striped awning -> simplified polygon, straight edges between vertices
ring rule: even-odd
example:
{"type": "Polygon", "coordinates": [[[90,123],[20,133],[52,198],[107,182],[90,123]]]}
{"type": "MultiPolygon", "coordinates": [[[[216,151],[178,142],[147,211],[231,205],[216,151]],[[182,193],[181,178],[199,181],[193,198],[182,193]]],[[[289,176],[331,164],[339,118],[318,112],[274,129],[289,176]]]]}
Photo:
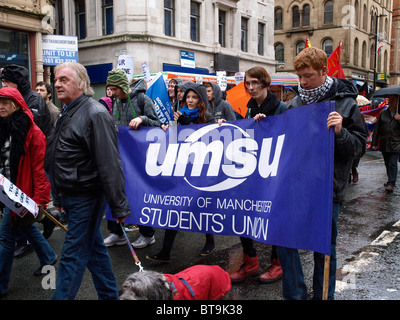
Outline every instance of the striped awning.
{"type": "Polygon", "coordinates": [[[274,73],[270,75],[271,77],[271,86],[275,85],[276,86],[293,87],[297,86],[299,82],[298,77],[296,74],[284,72],[277,72],[279,73],[274,73]]]}

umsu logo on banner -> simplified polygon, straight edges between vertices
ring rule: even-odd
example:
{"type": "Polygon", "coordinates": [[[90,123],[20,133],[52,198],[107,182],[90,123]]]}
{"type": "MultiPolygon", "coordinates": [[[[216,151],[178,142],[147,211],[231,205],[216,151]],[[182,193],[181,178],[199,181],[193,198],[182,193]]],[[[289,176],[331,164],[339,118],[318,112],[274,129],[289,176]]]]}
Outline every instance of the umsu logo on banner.
{"type": "MultiPolygon", "coordinates": [[[[220,126],[216,123],[202,127],[196,131],[189,129],[189,134],[182,142],[170,143],[166,146],[161,142],[156,142],[157,138],[149,132],[146,141],[156,141],[150,143],[147,151],[145,169],[149,176],[160,176],[180,177],[194,188],[203,191],[224,191],[238,186],[253,174],[258,174],[263,178],[273,177],[277,175],[282,150],[286,134],[279,135],[276,139],[270,137],[262,139],[261,145],[252,138],[250,134],[234,124],[224,123],[220,126]],[[235,130],[223,130],[228,126],[233,127],[235,130]],[[206,178],[216,177],[213,182],[206,178]]],[[[170,137],[179,141],[180,137],[175,136],[176,128],[170,126],[170,137]]]]}

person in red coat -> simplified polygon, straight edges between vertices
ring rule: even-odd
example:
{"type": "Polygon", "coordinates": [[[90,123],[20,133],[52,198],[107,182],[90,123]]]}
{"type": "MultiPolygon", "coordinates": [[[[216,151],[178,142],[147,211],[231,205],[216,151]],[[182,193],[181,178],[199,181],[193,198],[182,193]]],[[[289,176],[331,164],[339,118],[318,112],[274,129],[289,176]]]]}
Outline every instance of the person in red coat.
{"type": "MultiPolygon", "coordinates": [[[[0,89],[0,173],[4,176],[23,192],[37,203],[39,207],[45,208],[50,199],[50,185],[44,171],[44,158],[46,147],[46,137],[34,122],[32,113],[17,89],[6,87],[0,89]]],[[[43,266],[55,264],[57,256],[34,222],[33,216],[29,214],[22,218],[5,206],[0,228],[0,295],[6,294],[8,290],[8,284],[13,261],[16,233],[21,232],[32,245],[40,261],[40,266],[33,274],[39,276],[43,266]]]]}
{"type": "Polygon", "coordinates": [[[195,265],[175,274],[163,274],[153,271],[145,271],[132,274],[128,276],[123,285],[122,293],[119,299],[122,300],[218,300],[226,295],[231,289],[231,280],[229,274],[219,266],[215,265],[195,265]]]}

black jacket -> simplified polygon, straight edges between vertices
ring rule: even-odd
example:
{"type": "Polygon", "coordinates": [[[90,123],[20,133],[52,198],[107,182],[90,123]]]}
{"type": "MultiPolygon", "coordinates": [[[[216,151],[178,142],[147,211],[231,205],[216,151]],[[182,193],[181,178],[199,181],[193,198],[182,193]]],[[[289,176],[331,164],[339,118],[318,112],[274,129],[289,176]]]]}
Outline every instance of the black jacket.
{"type": "MultiPolygon", "coordinates": [[[[335,137],[334,170],[334,180],[333,201],[342,202],[344,198],[351,168],[353,159],[361,158],[366,149],[366,145],[367,131],[361,118],[361,114],[356,102],[356,98],[358,93],[355,87],[349,81],[333,78],[334,82],[330,90],[317,102],[330,101],[335,101],[335,111],[339,113],[343,118],[342,129],[335,137]]],[[[298,95],[287,103],[287,109],[295,108],[304,104],[299,96],[298,95]]]]}
{"type": "Polygon", "coordinates": [[[118,142],[112,118],[102,104],[83,94],[68,107],[67,111],[58,118],[53,133],[49,138],[45,160],[45,170],[53,189],[54,204],[59,205],[56,198],[70,196],[87,196],[94,195],[104,192],[114,218],[120,218],[131,214],[125,191],[125,180],[118,148],[118,142]]]}
{"type": "Polygon", "coordinates": [[[388,108],[380,113],[373,131],[372,141],[371,146],[378,146],[379,141],[379,150],[382,152],[395,152],[400,153],[400,122],[395,119],[388,108]]]}
{"type": "Polygon", "coordinates": [[[43,98],[35,91],[31,89],[31,85],[29,77],[29,71],[24,67],[19,65],[11,64],[4,67],[1,74],[1,78],[4,78],[9,80],[16,84],[17,84],[18,88],[26,103],[33,114],[35,123],[42,131],[47,138],[49,136],[51,129],[51,119],[50,112],[43,98]]]}

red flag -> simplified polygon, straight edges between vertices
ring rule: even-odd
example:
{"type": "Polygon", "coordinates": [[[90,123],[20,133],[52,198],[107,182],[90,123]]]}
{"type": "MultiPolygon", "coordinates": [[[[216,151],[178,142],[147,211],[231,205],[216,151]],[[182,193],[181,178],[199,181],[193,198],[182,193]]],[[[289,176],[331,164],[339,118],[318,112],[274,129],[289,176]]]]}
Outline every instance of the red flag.
{"type": "Polygon", "coordinates": [[[345,79],[345,76],[341,66],[340,58],[341,52],[341,41],[338,46],[331,54],[328,58],[328,75],[337,78],[345,79]]]}

